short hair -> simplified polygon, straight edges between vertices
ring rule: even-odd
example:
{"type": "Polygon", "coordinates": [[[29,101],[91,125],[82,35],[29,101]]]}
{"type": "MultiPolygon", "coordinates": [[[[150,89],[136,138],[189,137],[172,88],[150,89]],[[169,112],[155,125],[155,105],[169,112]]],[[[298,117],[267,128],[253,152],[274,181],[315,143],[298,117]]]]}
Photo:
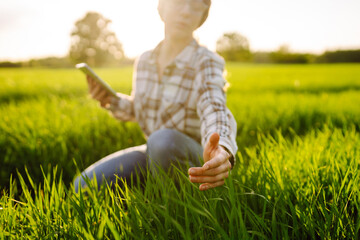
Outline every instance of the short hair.
{"type": "MultiPolygon", "coordinates": [[[[211,0],[203,0],[204,3],[208,6],[203,15],[199,25],[198,27],[202,26],[203,24],[206,20],[208,16],[211,4],[211,0]]],[[[170,0],[159,0],[158,6],[158,10],[161,18],[160,10],[162,7],[163,2],[168,1],[170,0]]]]}

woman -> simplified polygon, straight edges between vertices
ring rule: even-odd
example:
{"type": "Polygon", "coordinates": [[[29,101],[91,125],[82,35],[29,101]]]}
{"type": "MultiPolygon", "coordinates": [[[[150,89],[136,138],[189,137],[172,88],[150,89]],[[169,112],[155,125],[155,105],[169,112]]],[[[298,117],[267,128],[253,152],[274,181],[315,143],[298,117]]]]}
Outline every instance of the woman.
{"type": "MultiPolygon", "coordinates": [[[[112,112],[113,116],[122,121],[137,121],[147,138],[147,144],[119,151],[106,157],[87,168],[82,174],[91,178],[95,172],[99,185],[106,179],[115,182],[116,175],[129,181],[132,174],[148,167],[153,176],[157,174],[159,167],[166,171],[170,171],[172,165],[182,167],[191,166],[188,170],[190,182],[201,183],[199,190],[205,190],[223,185],[234,163],[237,147],[235,139],[236,135],[236,123],[231,113],[226,107],[224,88],[226,82],[223,77],[224,61],[218,55],[199,45],[193,37],[193,32],[204,23],[208,15],[211,0],[159,0],[158,11],[165,26],[165,38],[154,50],[146,52],[136,61],[133,82],[133,90],[131,96],[118,93],[118,97],[113,97],[104,89],[89,77],[87,77],[91,96],[100,102],[101,106],[112,112]],[[203,156],[204,163],[201,167],[202,159],[198,156],[203,156]]],[[[78,191],[78,184],[85,185],[83,178],[79,177],[75,180],[75,190],[78,191]]]]}

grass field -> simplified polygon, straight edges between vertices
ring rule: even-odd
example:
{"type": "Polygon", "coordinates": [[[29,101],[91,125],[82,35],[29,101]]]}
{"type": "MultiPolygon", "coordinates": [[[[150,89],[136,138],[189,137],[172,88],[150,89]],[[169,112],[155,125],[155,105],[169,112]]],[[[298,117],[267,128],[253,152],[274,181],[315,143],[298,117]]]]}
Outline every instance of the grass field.
{"type": "MultiPolygon", "coordinates": [[[[105,187],[98,192],[93,185],[86,193],[74,194],[72,181],[78,170],[82,170],[92,163],[114,151],[145,142],[137,124],[118,122],[87,96],[87,86],[83,75],[78,70],[62,69],[0,69],[0,239],[14,238],[55,239],[236,239],[360,239],[360,133],[360,64],[310,65],[248,65],[231,63],[227,65],[229,87],[227,104],[237,120],[238,128],[237,140],[239,148],[237,165],[232,171],[224,186],[207,192],[200,192],[197,185],[190,183],[186,175],[179,172],[175,183],[164,174],[161,179],[148,178],[146,187],[135,186],[123,189],[117,186],[115,193],[105,187]]],[[[111,84],[118,91],[130,94],[132,67],[119,69],[96,69],[97,73],[111,84]]]]}

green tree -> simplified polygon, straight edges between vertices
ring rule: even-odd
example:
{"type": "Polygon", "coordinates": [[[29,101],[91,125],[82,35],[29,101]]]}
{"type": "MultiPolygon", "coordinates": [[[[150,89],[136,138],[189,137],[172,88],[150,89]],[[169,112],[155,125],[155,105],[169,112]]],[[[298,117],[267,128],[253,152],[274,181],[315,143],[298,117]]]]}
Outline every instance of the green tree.
{"type": "Polygon", "coordinates": [[[282,44],[278,49],[279,50],[270,53],[270,57],[273,63],[280,63],[299,64],[305,64],[311,62],[314,57],[310,54],[302,53],[297,53],[291,52],[290,47],[290,46],[286,44],[282,44]]]}
{"type": "Polygon", "coordinates": [[[111,65],[124,59],[124,52],[122,46],[115,33],[109,30],[108,27],[112,20],[107,19],[100,14],[95,12],[88,12],[85,17],[77,21],[71,35],[71,44],[69,54],[70,59],[75,62],[86,62],[92,66],[98,66],[111,65]]]}
{"type": "Polygon", "coordinates": [[[325,63],[345,63],[347,62],[360,63],[360,49],[356,49],[358,50],[346,50],[328,51],[324,52],[324,53],[317,57],[316,62],[325,63]]]}
{"type": "Polygon", "coordinates": [[[242,35],[236,32],[230,32],[228,33],[224,33],[223,36],[218,39],[216,45],[216,51],[226,59],[224,60],[233,61],[241,61],[245,62],[251,60],[250,44],[249,43],[248,39],[242,35]]]}

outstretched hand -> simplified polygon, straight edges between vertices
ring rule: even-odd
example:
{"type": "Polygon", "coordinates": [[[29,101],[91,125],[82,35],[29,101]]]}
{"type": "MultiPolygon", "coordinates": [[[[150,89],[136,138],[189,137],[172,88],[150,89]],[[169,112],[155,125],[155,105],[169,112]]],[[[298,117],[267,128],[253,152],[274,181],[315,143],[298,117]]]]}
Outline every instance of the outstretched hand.
{"type": "Polygon", "coordinates": [[[213,133],[210,137],[204,149],[203,156],[205,164],[201,167],[193,167],[188,170],[190,181],[194,183],[202,183],[199,187],[200,190],[208,190],[208,189],[223,185],[226,182],[223,180],[229,176],[229,171],[231,168],[231,164],[229,160],[230,155],[219,143],[220,137],[218,133],[213,133]]]}

